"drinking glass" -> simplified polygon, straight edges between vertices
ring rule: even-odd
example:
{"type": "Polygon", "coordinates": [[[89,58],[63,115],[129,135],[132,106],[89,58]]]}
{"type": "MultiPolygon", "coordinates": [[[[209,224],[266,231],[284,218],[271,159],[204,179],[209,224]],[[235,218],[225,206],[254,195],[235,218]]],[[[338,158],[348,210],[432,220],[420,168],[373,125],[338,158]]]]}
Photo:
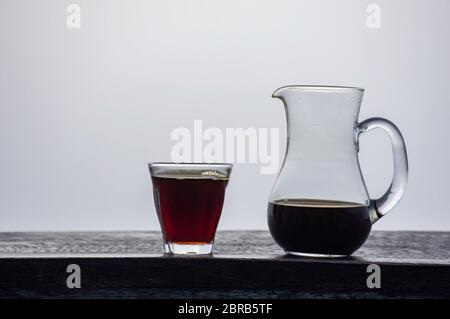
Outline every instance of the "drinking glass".
{"type": "Polygon", "coordinates": [[[163,163],[150,163],[149,168],[153,184],[153,192],[155,205],[162,232],[165,252],[171,254],[210,254],[212,251],[216,229],[221,215],[225,192],[232,168],[232,164],[177,163],[163,163]]]}

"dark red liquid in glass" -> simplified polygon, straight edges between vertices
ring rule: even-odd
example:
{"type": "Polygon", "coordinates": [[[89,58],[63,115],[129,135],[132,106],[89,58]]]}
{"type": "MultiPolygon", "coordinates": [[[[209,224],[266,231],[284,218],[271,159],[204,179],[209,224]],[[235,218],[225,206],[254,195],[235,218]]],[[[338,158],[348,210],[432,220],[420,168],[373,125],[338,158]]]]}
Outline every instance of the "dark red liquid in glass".
{"type": "Polygon", "coordinates": [[[214,238],[215,233],[221,213],[223,204],[225,191],[228,180],[224,179],[185,177],[177,175],[173,177],[152,177],[155,203],[158,216],[161,226],[164,240],[177,243],[203,244],[212,242],[214,238]]]}
{"type": "Polygon", "coordinates": [[[371,224],[368,207],[361,204],[337,201],[302,199],[287,199],[268,203],[268,214],[269,229],[275,241],[286,251],[302,253],[337,255],[350,255],[362,246],[368,237],[371,230],[371,224]]]}

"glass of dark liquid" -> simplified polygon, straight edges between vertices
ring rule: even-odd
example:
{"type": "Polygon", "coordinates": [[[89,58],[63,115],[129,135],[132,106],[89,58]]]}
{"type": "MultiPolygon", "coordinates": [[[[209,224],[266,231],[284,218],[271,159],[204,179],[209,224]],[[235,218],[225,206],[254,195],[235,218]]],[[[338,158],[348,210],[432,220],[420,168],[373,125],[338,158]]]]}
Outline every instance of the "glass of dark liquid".
{"type": "Polygon", "coordinates": [[[172,254],[210,254],[212,251],[216,229],[221,215],[225,192],[232,168],[231,164],[176,163],[150,163],[149,167],[153,185],[154,201],[163,236],[165,253],[172,254]]]}

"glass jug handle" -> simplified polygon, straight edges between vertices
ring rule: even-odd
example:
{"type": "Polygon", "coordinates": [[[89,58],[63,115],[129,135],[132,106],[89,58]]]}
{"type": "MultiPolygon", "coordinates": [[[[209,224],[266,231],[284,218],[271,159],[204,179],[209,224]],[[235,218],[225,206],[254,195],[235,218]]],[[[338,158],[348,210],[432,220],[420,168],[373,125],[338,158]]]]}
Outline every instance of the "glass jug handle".
{"type": "Polygon", "coordinates": [[[400,131],[392,122],[383,118],[370,118],[359,123],[356,128],[357,130],[357,146],[358,144],[358,138],[361,133],[364,133],[376,128],[381,128],[388,133],[392,144],[393,162],[393,176],[392,181],[387,191],[379,199],[370,200],[370,217],[373,224],[391,210],[401,199],[406,189],[408,178],[408,164],[406,146],[400,131]]]}

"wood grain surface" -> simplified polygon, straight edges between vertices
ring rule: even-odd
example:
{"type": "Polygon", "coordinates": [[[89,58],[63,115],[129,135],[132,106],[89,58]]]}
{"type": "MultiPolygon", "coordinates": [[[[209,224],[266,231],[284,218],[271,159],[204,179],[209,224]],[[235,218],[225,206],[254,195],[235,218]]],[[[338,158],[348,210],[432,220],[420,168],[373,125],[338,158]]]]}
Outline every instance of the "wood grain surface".
{"type": "Polygon", "coordinates": [[[15,297],[123,298],[334,298],[391,298],[450,297],[450,232],[373,232],[364,246],[351,257],[335,259],[320,259],[304,258],[285,255],[275,244],[268,233],[263,231],[226,231],[217,233],[213,256],[193,256],[183,257],[165,256],[163,252],[160,232],[65,232],[43,233],[0,233],[0,297],[6,298],[15,297]],[[66,269],[68,264],[78,264],[82,270],[82,288],[69,290],[66,285],[67,274],[66,269]],[[382,285],[380,289],[369,289],[366,285],[368,264],[381,265],[382,285]]]}

